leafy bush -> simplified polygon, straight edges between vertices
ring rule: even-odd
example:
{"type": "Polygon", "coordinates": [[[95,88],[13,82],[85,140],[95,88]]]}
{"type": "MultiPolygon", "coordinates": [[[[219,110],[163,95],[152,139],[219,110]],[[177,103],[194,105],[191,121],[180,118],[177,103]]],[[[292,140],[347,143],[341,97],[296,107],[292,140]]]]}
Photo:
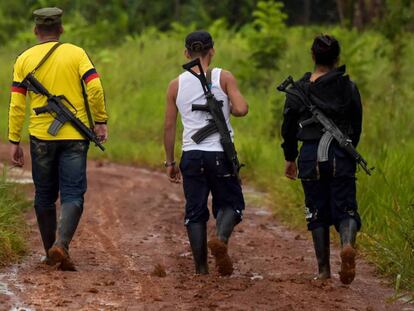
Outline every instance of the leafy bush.
{"type": "Polygon", "coordinates": [[[254,20],[252,24],[253,30],[248,33],[248,40],[252,58],[253,64],[255,67],[264,69],[277,68],[278,61],[286,44],[286,29],[285,20],[287,19],[287,15],[282,12],[283,5],[281,2],[267,1],[259,1],[256,8],[253,13],[254,20]]]}

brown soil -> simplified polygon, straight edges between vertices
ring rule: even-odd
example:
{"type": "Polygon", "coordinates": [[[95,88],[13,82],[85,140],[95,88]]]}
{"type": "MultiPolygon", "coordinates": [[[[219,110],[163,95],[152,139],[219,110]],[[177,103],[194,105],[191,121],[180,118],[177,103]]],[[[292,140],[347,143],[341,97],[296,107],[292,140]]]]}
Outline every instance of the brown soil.
{"type": "Polygon", "coordinates": [[[162,264],[156,264],[154,267],[154,269],[152,273],[153,276],[164,277],[166,277],[167,276],[165,268],[162,264]]]}
{"type": "MultiPolygon", "coordinates": [[[[30,253],[21,263],[0,271],[0,310],[7,310],[13,307],[29,310],[401,310],[408,307],[398,303],[387,303],[388,298],[394,293],[375,275],[373,267],[357,257],[357,274],[354,282],[349,286],[342,285],[336,272],[329,281],[312,281],[316,271],[316,264],[310,240],[282,226],[265,207],[248,205],[243,222],[237,227],[229,245],[229,253],[235,267],[231,277],[221,277],[215,273],[205,276],[195,276],[191,253],[183,222],[183,211],[184,201],[181,186],[170,184],[164,175],[135,167],[105,163],[89,162],[89,185],[83,217],[71,247],[71,256],[77,267],[78,272],[64,272],[40,263],[42,247],[33,212],[27,214],[31,230],[29,237],[30,253]],[[162,266],[165,277],[153,276],[155,264],[162,266]]],[[[338,249],[334,249],[331,256],[333,270],[339,270],[340,260],[338,249]]],[[[4,160],[8,153],[0,150],[4,160]]],[[[211,219],[209,231],[213,231],[213,223],[211,219]]],[[[210,267],[215,264],[210,256],[210,267]]]]}

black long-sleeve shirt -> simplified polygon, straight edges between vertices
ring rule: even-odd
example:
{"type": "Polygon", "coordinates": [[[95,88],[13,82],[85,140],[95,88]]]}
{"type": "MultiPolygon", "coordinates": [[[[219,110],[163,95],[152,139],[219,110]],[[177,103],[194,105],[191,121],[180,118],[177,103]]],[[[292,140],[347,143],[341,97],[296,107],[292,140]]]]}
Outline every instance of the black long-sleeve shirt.
{"type": "MultiPolygon", "coordinates": [[[[318,106],[328,117],[332,119],[339,128],[352,139],[354,146],[358,144],[360,138],[362,127],[362,107],[360,94],[358,88],[349,78],[345,73],[345,66],[341,66],[319,78],[314,82],[310,82],[311,73],[306,73],[299,82],[309,92],[320,99],[325,104],[322,106],[318,106]]],[[[284,110],[284,118],[281,131],[283,139],[282,147],[284,151],[284,156],[287,161],[295,161],[298,155],[298,141],[305,141],[318,140],[322,137],[323,133],[321,125],[317,124],[313,124],[300,128],[299,123],[313,116],[302,103],[294,96],[287,94],[284,110]]]]}

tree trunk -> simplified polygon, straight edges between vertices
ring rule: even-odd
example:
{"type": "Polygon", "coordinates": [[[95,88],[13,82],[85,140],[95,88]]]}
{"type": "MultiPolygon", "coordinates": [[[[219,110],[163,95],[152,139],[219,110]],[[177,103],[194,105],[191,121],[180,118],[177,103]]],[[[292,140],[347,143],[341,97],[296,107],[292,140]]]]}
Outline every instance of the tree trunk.
{"type": "Polygon", "coordinates": [[[338,15],[340,20],[341,25],[344,25],[345,23],[344,5],[344,4],[343,0],[336,0],[337,6],[338,15]]]}
{"type": "Polygon", "coordinates": [[[181,0],[175,0],[174,8],[174,12],[175,20],[178,21],[180,20],[181,12],[181,0]]]}
{"type": "Polygon", "coordinates": [[[364,29],[369,22],[369,17],[367,11],[365,1],[367,0],[358,0],[358,1],[355,6],[355,13],[354,26],[360,31],[364,29]]]}
{"type": "Polygon", "coordinates": [[[311,0],[304,0],[304,24],[307,25],[310,23],[311,7],[311,0]]]}
{"type": "Polygon", "coordinates": [[[381,19],[383,15],[384,9],[384,5],[383,0],[371,0],[369,12],[371,21],[375,19],[381,19]]]}

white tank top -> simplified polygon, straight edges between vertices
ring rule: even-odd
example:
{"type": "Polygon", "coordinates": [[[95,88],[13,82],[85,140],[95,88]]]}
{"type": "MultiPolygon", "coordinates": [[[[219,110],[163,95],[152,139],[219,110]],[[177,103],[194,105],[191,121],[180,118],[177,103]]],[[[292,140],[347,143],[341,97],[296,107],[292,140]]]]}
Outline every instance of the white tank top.
{"type": "MultiPolygon", "coordinates": [[[[211,115],[207,112],[199,111],[192,111],[192,104],[204,105],[206,104],[206,100],[200,81],[189,72],[184,72],[179,77],[179,84],[176,104],[181,116],[182,123],[184,128],[183,135],[183,151],[197,150],[206,151],[224,151],[220,143],[220,136],[218,132],[208,137],[199,144],[196,144],[191,138],[197,131],[208,124],[208,119],[211,119],[211,115]]],[[[221,69],[215,67],[212,71],[212,83],[211,90],[217,100],[223,100],[223,112],[229,131],[230,129],[232,140],[233,138],[233,130],[230,123],[230,109],[228,97],[221,87],[220,82],[221,69]]]]}

